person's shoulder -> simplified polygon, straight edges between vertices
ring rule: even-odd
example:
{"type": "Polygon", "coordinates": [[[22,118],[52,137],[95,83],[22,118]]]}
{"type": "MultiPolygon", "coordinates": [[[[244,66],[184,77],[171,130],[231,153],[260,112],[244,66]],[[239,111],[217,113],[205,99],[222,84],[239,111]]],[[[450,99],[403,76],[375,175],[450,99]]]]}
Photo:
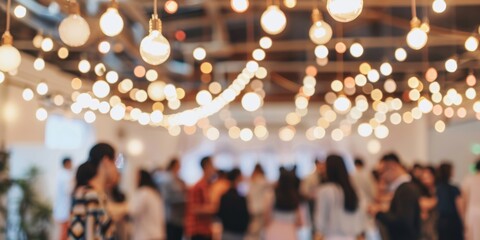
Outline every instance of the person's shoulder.
{"type": "Polygon", "coordinates": [[[336,184],[332,183],[323,183],[325,184],[321,184],[318,189],[319,194],[332,194],[337,190],[338,186],[336,184]]]}

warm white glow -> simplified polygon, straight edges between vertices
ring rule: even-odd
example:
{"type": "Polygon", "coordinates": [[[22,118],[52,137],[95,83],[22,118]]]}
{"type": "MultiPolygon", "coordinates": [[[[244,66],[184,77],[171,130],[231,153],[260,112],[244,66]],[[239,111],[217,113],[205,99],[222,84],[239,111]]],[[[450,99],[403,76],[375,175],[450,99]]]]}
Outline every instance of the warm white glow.
{"type": "Polygon", "coordinates": [[[363,55],[364,51],[364,50],[363,46],[359,43],[353,43],[350,48],[350,54],[355,57],[357,58],[363,55]]]}
{"type": "Polygon", "coordinates": [[[211,93],[206,90],[202,90],[198,92],[196,96],[196,102],[201,106],[207,105],[208,104],[212,101],[212,97],[211,93]]]}
{"type": "Polygon", "coordinates": [[[25,17],[27,13],[27,9],[23,6],[21,5],[19,5],[15,7],[14,12],[15,17],[20,18],[21,18],[25,17]]]}
{"type": "Polygon", "coordinates": [[[377,82],[380,78],[380,74],[376,69],[372,69],[368,72],[367,76],[369,81],[373,83],[377,82]]]}
{"type": "Polygon", "coordinates": [[[392,93],[396,91],[397,86],[396,82],[392,79],[387,79],[384,84],[384,88],[387,93],[392,93]]]}
{"type": "Polygon", "coordinates": [[[42,82],[38,84],[36,90],[39,95],[45,95],[47,94],[49,89],[47,84],[43,82],[42,82]]]}
{"type": "Polygon", "coordinates": [[[479,46],[479,39],[474,36],[470,36],[465,42],[465,49],[471,52],[473,52],[477,50],[479,46]]]}
{"type": "Polygon", "coordinates": [[[380,67],[380,73],[381,71],[382,75],[387,76],[391,75],[393,71],[393,69],[390,63],[386,62],[384,62],[380,67]]]}
{"type": "Polygon", "coordinates": [[[90,71],[91,67],[91,65],[89,61],[84,59],[80,61],[78,65],[78,68],[81,73],[86,73],[90,71]]]}
{"type": "Polygon", "coordinates": [[[36,58],[33,64],[35,70],[40,71],[44,69],[45,67],[45,60],[44,62],[43,58],[36,58]]]}
{"type": "Polygon", "coordinates": [[[297,0],[284,0],[283,2],[286,7],[289,8],[294,8],[297,4],[297,0]]]}
{"type": "Polygon", "coordinates": [[[170,45],[167,39],[163,36],[161,32],[157,30],[153,30],[152,32],[141,41],[140,48],[140,53],[143,60],[148,63],[152,65],[159,65],[165,62],[169,58],[171,49],[170,50],[170,45]]]}
{"type": "Polygon", "coordinates": [[[22,95],[23,99],[26,101],[31,101],[34,97],[34,92],[29,88],[27,88],[23,90],[22,95]]]}
{"type": "Polygon", "coordinates": [[[338,129],[334,129],[331,133],[331,136],[334,141],[341,141],[345,136],[343,135],[345,135],[342,130],[337,128],[338,129]]]}
{"type": "MultiPolygon", "coordinates": [[[[126,93],[132,89],[133,87],[133,81],[129,79],[125,79],[121,81],[118,87],[119,91],[122,93],[126,93]]],[[[162,90],[163,92],[163,87],[162,90]]]]}
{"type": "Polygon", "coordinates": [[[347,98],[344,96],[340,96],[335,100],[334,105],[335,110],[342,113],[346,112],[350,109],[351,105],[351,101],[347,98]]]}
{"type": "Polygon", "coordinates": [[[457,61],[454,59],[448,59],[445,63],[445,68],[448,72],[452,73],[456,71],[458,67],[457,61]]]}
{"type": "Polygon", "coordinates": [[[66,59],[69,55],[69,50],[65,47],[60,47],[58,50],[57,54],[60,59],[66,59]]]}
{"type": "Polygon", "coordinates": [[[133,156],[137,156],[141,155],[144,151],[144,145],[142,141],[138,139],[130,139],[127,143],[127,151],[129,155],[133,156]]]}
{"type": "Polygon", "coordinates": [[[250,112],[253,112],[257,110],[261,107],[262,103],[262,99],[258,94],[253,92],[248,92],[250,93],[246,93],[242,98],[241,102],[244,109],[250,112]]]}
{"type": "Polygon", "coordinates": [[[397,48],[395,52],[395,57],[397,61],[401,62],[405,61],[407,57],[407,53],[405,49],[401,48],[397,48]]]}
{"type": "Polygon", "coordinates": [[[89,110],[90,111],[86,111],[84,115],[84,118],[85,122],[90,123],[91,123],[95,122],[96,118],[96,116],[94,112],[89,110]]]}
{"type": "Polygon", "coordinates": [[[167,13],[172,14],[176,13],[178,10],[178,3],[174,0],[169,0],[165,2],[165,4],[164,8],[167,13]]]}
{"type": "Polygon", "coordinates": [[[245,128],[240,131],[240,139],[247,142],[248,141],[252,140],[253,136],[253,134],[252,130],[248,128],[245,128]]]}
{"type": "Polygon", "coordinates": [[[109,73],[108,71],[105,77],[108,83],[113,84],[117,82],[119,78],[119,76],[117,72],[113,71],[109,71],[109,73]]]}
{"type": "Polygon", "coordinates": [[[109,7],[106,11],[100,18],[100,27],[102,32],[106,35],[110,37],[113,37],[117,35],[122,31],[124,26],[124,22],[118,11],[118,9],[114,7],[109,7]]]}
{"type": "Polygon", "coordinates": [[[36,34],[32,41],[33,46],[36,48],[41,48],[41,45],[43,40],[43,36],[39,33],[37,33],[37,36],[36,34]]]}
{"type": "Polygon", "coordinates": [[[422,113],[430,113],[433,109],[433,103],[427,99],[424,98],[420,100],[418,104],[418,107],[422,113]]]}
{"type": "Polygon", "coordinates": [[[281,11],[279,7],[275,5],[270,5],[265,11],[262,15],[261,18],[261,25],[263,30],[268,33],[272,35],[275,35],[280,33],[285,29],[287,22],[287,20],[285,14],[281,11]]]}
{"type": "Polygon", "coordinates": [[[432,8],[434,12],[439,13],[443,13],[446,9],[447,6],[445,0],[434,0],[432,4],[432,8]]]}
{"type": "Polygon", "coordinates": [[[106,41],[103,41],[99,43],[98,48],[99,52],[103,54],[105,54],[109,52],[111,48],[111,47],[110,43],[106,41]]]}
{"type": "Polygon", "coordinates": [[[428,36],[427,33],[418,27],[415,27],[411,29],[407,36],[407,43],[409,47],[415,50],[418,50],[423,48],[426,44],[428,40],[428,36]]]}
{"type": "Polygon", "coordinates": [[[267,49],[271,48],[272,44],[272,42],[271,38],[267,37],[262,37],[259,42],[260,47],[264,48],[262,49],[267,49]]]}
{"type": "Polygon", "coordinates": [[[255,61],[249,61],[248,63],[247,61],[246,67],[247,71],[251,73],[255,73],[259,68],[259,64],[255,61]]]}
{"type": "Polygon", "coordinates": [[[148,81],[152,82],[158,79],[158,73],[157,71],[153,69],[149,69],[146,73],[145,77],[148,81]]]}
{"type": "Polygon", "coordinates": [[[232,0],[230,1],[231,7],[235,12],[241,13],[244,12],[248,9],[249,5],[249,0],[232,0]]]}
{"type": "Polygon", "coordinates": [[[118,121],[122,119],[125,115],[125,108],[121,105],[120,104],[115,106],[110,110],[110,115],[113,120],[118,121]]]}
{"type": "Polygon", "coordinates": [[[389,129],[385,126],[384,125],[380,125],[376,127],[374,132],[376,137],[380,139],[384,139],[384,138],[388,137],[389,133],[389,129]]]}
{"type": "Polygon", "coordinates": [[[309,31],[309,36],[313,43],[317,44],[318,45],[325,44],[331,40],[333,34],[331,26],[323,20],[319,20],[319,21],[314,22],[309,31]]]}
{"type": "Polygon", "coordinates": [[[256,49],[252,52],[252,56],[256,61],[260,61],[264,60],[266,55],[264,50],[260,49],[256,49]]]}
{"type": "Polygon", "coordinates": [[[36,116],[37,120],[41,121],[45,121],[48,117],[48,112],[43,108],[38,108],[36,112],[36,116]]]}
{"type": "Polygon", "coordinates": [[[195,48],[193,52],[193,56],[196,60],[201,61],[205,59],[207,54],[205,49],[201,47],[196,47],[198,48],[195,48]]]}
{"type": "Polygon", "coordinates": [[[328,48],[326,46],[322,45],[318,45],[315,49],[314,53],[317,58],[326,58],[328,56],[329,52],[328,48]]]}
{"type": "Polygon", "coordinates": [[[51,38],[47,37],[42,40],[42,41],[41,47],[42,51],[47,52],[53,51],[52,50],[54,46],[53,40],[51,38]]]}
{"type": "Polygon", "coordinates": [[[109,84],[105,81],[101,80],[99,80],[95,82],[92,87],[92,90],[95,96],[99,98],[103,98],[107,96],[110,92],[110,88],[109,84]]]}
{"type": "Polygon", "coordinates": [[[443,133],[445,131],[446,125],[444,121],[440,120],[438,120],[435,124],[435,130],[440,133],[443,133]]]}
{"type": "Polygon", "coordinates": [[[378,140],[374,139],[371,139],[367,144],[367,149],[370,154],[376,154],[380,152],[381,148],[381,144],[378,140]]]}
{"type": "Polygon", "coordinates": [[[295,128],[291,127],[293,126],[288,126],[280,129],[279,134],[279,138],[283,141],[287,142],[293,140],[293,139],[295,136],[295,128]]]}
{"type": "Polygon", "coordinates": [[[214,127],[210,127],[206,132],[206,136],[209,140],[214,141],[218,139],[220,135],[220,133],[218,129],[214,127]]]}
{"type": "MultiPolygon", "coordinates": [[[[165,85],[165,83],[160,81],[156,81],[149,84],[147,91],[148,92],[148,96],[154,101],[161,101],[165,99],[164,89],[165,85]]],[[[127,79],[123,80],[120,85],[125,84],[130,84],[131,82],[131,80],[127,79]],[[124,82],[128,80],[130,82],[124,82]]],[[[129,87],[134,85],[130,85],[128,86],[122,86],[122,88],[126,87],[125,91],[129,87]]]]}
{"type": "Polygon", "coordinates": [[[327,9],[329,13],[336,21],[343,22],[348,22],[352,21],[358,17],[361,13],[363,9],[363,0],[328,0],[327,3],[327,9]]]}
{"type": "Polygon", "coordinates": [[[162,112],[158,110],[153,111],[150,115],[150,118],[152,123],[157,124],[161,122],[163,120],[164,116],[162,112]]]}
{"type": "Polygon", "coordinates": [[[371,135],[373,133],[373,129],[370,124],[367,123],[363,123],[358,126],[358,131],[359,135],[363,137],[367,137],[371,135]]]}
{"type": "Polygon", "coordinates": [[[14,47],[10,44],[3,44],[0,48],[0,71],[7,72],[9,72],[17,70],[21,62],[21,56],[19,51],[14,47]]]}
{"type": "Polygon", "coordinates": [[[71,47],[80,47],[86,43],[90,35],[90,29],[88,24],[84,18],[77,14],[71,14],[64,19],[63,19],[59,26],[59,34],[62,41],[67,45],[71,47]]]}

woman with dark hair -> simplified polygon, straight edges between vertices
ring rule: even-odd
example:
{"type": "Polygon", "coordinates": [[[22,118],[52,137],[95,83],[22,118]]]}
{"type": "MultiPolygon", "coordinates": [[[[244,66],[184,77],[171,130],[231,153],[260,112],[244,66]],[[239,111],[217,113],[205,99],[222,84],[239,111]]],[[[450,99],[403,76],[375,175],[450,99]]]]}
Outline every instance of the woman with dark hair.
{"type": "Polygon", "coordinates": [[[300,200],[299,192],[297,186],[297,180],[294,172],[286,170],[285,168],[280,168],[280,176],[276,187],[274,191],[273,212],[270,218],[272,219],[271,223],[267,226],[266,233],[266,240],[289,239],[293,240],[297,239],[297,231],[300,224],[300,214],[299,210],[300,200]]]}
{"type": "Polygon", "coordinates": [[[136,191],[132,196],[130,204],[130,213],[133,223],[132,240],[162,240],[166,238],[164,215],[164,204],[151,175],[146,170],[140,170],[138,174],[138,187],[136,191]]]}
{"type": "Polygon", "coordinates": [[[352,184],[343,159],[342,157],[335,155],[329,155],[326,160],[326,170],[327,180],[325,184],[321,185],[317,192],[315,218],[315,229],[318,235],[323,236],[325,240],[332,240],[336,239],[349,240],[354,240],[365,230],[366,224],[366,215],[364,210],[360,203],[357,193],[352,184]]]}
{"type": "Polygon", "coordinates": [[[76,186],[72,198],[72,209],[70,226],[69,231],[69,239],[74,240],[103,239],[102,240],[114,239],[114,225],[112,222],[111,217],[106,207],[107,203],[107,194],[118,175],[114,162],[115,150],[109,144],[103,143],[98,143],[90,150],[87,162],[81,165],[78,170],[76,176],[76,186]]]}
{"type": "Polygon", "coordinates": [[[438,211],[437,231],[438,239],[443,240],[458,239],[460,240],[464,239],[463,232],[463,226],[458,209],[461,204],[461,196],[459,188],[451,184],[450,180],[452,176],[453,166],[449,163],[442,163],[437,170],[437,177],[436,194],[438,201],[437,207],[438,211]]]}
{"type": "Polygon", "coordinates": [[[420,199],[421,221],[421,240],[434,240],[438,239],[436,228],[436,224],[438,216],[437,207],[436,187],[435,170],[432,166],[426,166],[423,170],[419,180],[421,185],[420,190],[421,195],[420,199]]]}

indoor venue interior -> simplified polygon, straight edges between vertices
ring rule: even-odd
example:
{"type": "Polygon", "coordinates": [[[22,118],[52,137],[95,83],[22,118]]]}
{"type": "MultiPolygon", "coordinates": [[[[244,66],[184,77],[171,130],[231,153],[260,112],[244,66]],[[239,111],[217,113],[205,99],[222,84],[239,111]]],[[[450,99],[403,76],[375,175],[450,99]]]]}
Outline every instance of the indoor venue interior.
{"type": "Polygon", "coordinates": [[[480,240],[480,92],[480,48],[480,0],[0,0],[0,235],[0,240],[375,240],[480,240]]]}

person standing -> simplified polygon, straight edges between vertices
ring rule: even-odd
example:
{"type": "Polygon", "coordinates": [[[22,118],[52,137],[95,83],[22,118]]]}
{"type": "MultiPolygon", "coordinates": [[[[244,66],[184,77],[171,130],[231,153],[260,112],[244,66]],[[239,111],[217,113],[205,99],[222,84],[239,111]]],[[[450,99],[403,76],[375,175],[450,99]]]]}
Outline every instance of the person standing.
{"type": "Polygon", "coordinates": [[[165,203],[166,218],[167,226],[167,240],[181,240],[183,236],[185,216],[185,209],[187,189],[185,184],[179,176],[179,171],[181,166],[178,159],[172,159],[167,168],[164,180],[160,185],[160,190],[164,199],[165,203]]]}
{"type": "Polygon", "coordinates": [[[166,235],[165,233],[164,210],[164,204],[159,192],[150,174],[144,170],[140,170],[138,174],[138,188],[132,196],[129,208],[129,212],[133,222],[132,240],[164,240],[166,235]]]}
{"type": "Polygon", "coordinates": [[[421,240],[434,240],[438,239],[436,227],[438,216],[437,206],[435,170],[433,167],[426,166],[424,169],[420,179],[421,186],[420,191],[421,196],[420,198],[421,220],[422,220],[421,227],[421,240]]]}
{"type": "Polygon", "coordinates": [[[325,162],[317,159],[314,163],[315,165],[315,170],[310,174],[303,179],[300,184],[300,193],[303,199],[307,201],[310,225],[313,231],[313,220],[315,205],[316,190],[321,184],[325,182],[326,178],[325,167],[325,162]]]}
{"type": "Polygon", "coordinates": [[[465,209],[464,214],[466,233],[466,240],[480,240],[480,177],[480,159],[476,164],[475,168],[476,170],[476,174],[466,179],[462,186],[462,192],[464,200],[465,209]]]}
{"type": "Polygon", "coordinates": [[[238,169],[234,169],[226,175],[230,183],[230,187],[225,194],[221,197],[217,215],[221,222],[223,227],[222,240],[244,240],[249,224],[250,217],[247,206],[247,201],[245,197],[240,195],[237,188],[240,183],[242,179],[241,171],[238,169]]]}
{"type": "Polygon", "coordinates": [[[247,197],[248,205],[251,218],[250,224],[248,232],[248,240],[257,240],[262,239],[262,232],[265,228],[267,215],[267,209],[272,201],[273,195],[273,189],[271,185],[267,180],[263,169],[260,164],[256,164],[250,180],[250,185],[247,197]]]}
{"type": "Polygon", "coordinates": [[[69,229],[69,240],[85,240],[96,239],[109,240],[114,238],[115,231],[114,226],[107,208],[107,197],[106,192],[109,192],[108,187],[113,185],[118,174],[114,161],[115,157],[115,150],[111,145],[104,143],[99,143],[91,148],[87,162],[82,165],[77,172],[77,178],[76,187],[73,193],[72,200],[72,206],[71,219],[69,229]]]}
{"type": "Polygon", "coordinates": [[[460,190],[455,186],[450,183],[451,177],[452,177],[453,167],[450,163],[442,163],[437,170],[437,177],[436,194],[438,201],[437,205],[438,213],[438,221],[436,227],[438,238],[440,240],[444,240],[457,239],[462,240],[464,239],[463,228],[463,224],[459,212],[462,200],[460,190]]]}
{"type": "Polygon", "coordinates": [[[421,220],[420,219],[420,208],[419,204],[420,194],[417,185],[411,181],[411,177],[405,170],[396,154],[388,154],[383,156],[380,162],[380,170],[381,177],[388,185],[389,191],[393,193],[393,197],[389,209],[385,211],[378,205],[374,205],[370,206],[369,211],[371,215],[376,217],[377,220],[387,229],[390,240],[415,240],[419,239],[420,235],[421,220]]]}
{"type": "Polygon", "coordinates": [[[358,158],[354,160],[355,169],[355,173],[352,176],[352,180],[357,189],[365,199],[367,203],[372,203],[376,195],[376,192],[375,185],[372,173],[365,168],[365,165],[363,160],[358,158]]]}
{"type": "Polygon", "coordinates": [[[301,223],[300,210],[299,211],[300,199],[299,192],[297,186],[296,177],[294,173],[282,167],[280,170],[280,176],[275,191],[275,195],[273,203],[273,213],[270,214],[271,222],[267,226],[265,240],[295,240],[299,238],[297,232],[301,223]]]}
{"type": "Polygon", "coordinates": [[[365,230],[366,222],[365,210],[361,208],[360,199],[350,180],[343,158],[336,155],[327,156],[326,165],[326,171],[327,181],[318,189],[316,198],[315,223],[315,229],[318,235],[323,237],[326,240],[333,240],[337,239],[346,240],[354,240],[365,230]]]}
{"type": "Polygon", "coordinates": [[[188,192],[185,222],[185,230],[186,236],[193,240],[212,240],[212,227],[213,217],[216,212],[215,206],[211,202],[210,190],[212,178],[214,177],[216,172],[211,157],[206,156],[202,159],[200,164],[203,171],[203,176],[188,192]]]}
{"type": "Polygon", "coordinates": [[[53,208],[53,216],[55,220],[59,227],[59,240],[66,240],[68,236],[68,230],[70,213],[71,201],[71,194],[73,190],[73,183],[72,162],[71,158],[67,157],[62,160],[62,167],[59,171],[56,180],[56,193],[53,208]]]}

